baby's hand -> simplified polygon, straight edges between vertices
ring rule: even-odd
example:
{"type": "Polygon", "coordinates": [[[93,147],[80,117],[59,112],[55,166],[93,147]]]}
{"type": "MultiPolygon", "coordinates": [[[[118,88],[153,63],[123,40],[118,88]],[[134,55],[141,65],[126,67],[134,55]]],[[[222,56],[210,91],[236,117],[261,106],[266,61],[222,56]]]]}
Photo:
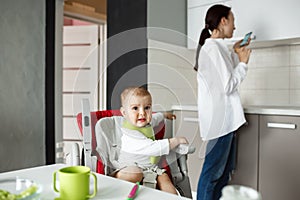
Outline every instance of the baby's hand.
{"type": "Polygon", "coordinates": [[[186,138],[184,137],[173,137],[175,138],[170,138],[169,141],[170,149],[174,149],[176,147],[180,144],[188,144],[188,142],[186,138]]]}
{"type": "Polygon", "coordinates": [[[178,143],[181,144],[188,144],[188,140],[184,137],[175,137],[178,139],[178,143]]]}
{"type": "Polygon", "coordinates": [[[173,114],[168,112],[165,112],[164,114],[164,118],[171,120],[176,119],[176,115],[173,114]]]}

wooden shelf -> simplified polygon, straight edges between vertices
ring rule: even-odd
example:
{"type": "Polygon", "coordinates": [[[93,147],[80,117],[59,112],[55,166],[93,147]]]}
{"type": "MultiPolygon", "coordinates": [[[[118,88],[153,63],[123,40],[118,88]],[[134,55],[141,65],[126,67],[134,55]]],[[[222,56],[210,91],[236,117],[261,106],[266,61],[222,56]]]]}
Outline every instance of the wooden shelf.
{"type": "Polygon", "coordinates": [[[64,10],[65,14],[68,14],[72,13],[72,15],[78,16],[82,16],[87,17],[92,19],[101,21],[102,22],[106,22],[107,18],[108,17],[104,14],[103,14],[96,12],[92,9],[88,9],[81,7],[77,5],[76,6],[67,4],[64,5],[64,10]]]}

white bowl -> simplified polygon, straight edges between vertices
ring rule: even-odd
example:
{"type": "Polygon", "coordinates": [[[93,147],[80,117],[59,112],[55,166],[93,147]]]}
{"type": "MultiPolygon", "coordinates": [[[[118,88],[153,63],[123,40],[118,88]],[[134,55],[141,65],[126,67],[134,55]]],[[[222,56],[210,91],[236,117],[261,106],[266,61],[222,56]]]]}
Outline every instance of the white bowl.
{"type": "Polygon", "coordinates": [[[39,200],[40,198],[40,194],[42,191],[42,186],[34,181],[32,180],[24,179],[17,177],[15,178],[0,179],[0,200],[2,199],[13,200],[39,200]]]}

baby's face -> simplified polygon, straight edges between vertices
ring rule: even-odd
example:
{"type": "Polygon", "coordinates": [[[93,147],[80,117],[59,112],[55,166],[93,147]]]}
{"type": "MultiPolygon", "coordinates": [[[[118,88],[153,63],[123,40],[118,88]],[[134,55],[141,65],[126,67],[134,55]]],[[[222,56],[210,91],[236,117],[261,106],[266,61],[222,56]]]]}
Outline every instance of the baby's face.
{"type": "Polygon", "coordinates": [[[137,96],[131,95],[133,96],[128,97],[126,101],[126,103],[123,108],[123,112],[122,113],[128,122],[137,127],[143,127],[147,125],[151,122],[152,116],[152,100],[150,96],[142,96],[144,97],[137,96]]]}

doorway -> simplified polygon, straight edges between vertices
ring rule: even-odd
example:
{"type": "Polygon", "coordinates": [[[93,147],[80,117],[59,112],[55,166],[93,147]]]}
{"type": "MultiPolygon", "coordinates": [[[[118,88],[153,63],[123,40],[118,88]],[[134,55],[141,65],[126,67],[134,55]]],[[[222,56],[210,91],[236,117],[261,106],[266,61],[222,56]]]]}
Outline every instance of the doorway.
{"type": "Polygon", "coordinates": [[[81,100],[84,98],[88,98],[91,106],[91,110],[102,110],[106,109],[106,49],[105,40],[106,42],[106,23],[97,23],[87,20],[83,17],[79,18],[70,17],[70,12],[64,16],[63,35],[62,77],[62,128],[63,126],[61,144],[63,151],[61,154],[63,162],[70,163],[72,147],[73,143],[78,143],[81,148],[82,146],[82,136],[78,128],[76,118],[77,114],[82,111],[81,104],[81,100]]]}

